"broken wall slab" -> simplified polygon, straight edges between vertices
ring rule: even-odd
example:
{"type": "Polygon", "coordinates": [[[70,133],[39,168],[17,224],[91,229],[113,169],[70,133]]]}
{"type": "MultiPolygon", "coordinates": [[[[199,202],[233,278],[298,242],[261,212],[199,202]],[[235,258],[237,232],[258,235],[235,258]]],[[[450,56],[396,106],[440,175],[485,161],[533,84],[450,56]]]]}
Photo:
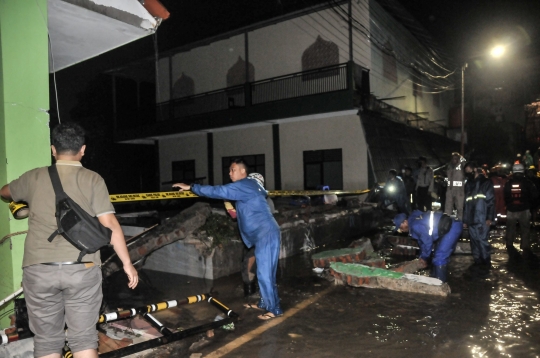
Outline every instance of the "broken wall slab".
{"type": "Polygon", "coordinates": [[[201,278],[213,280],[240,271],[242,267],[243,243],[239,242],[232,242],[222,247],[215,247],[206,252],[207,246],[201,247],[201,241],[195,240],[181,240],[156,251],[150,255],[146,261],[144,268],[151,270],[160,271],[201,278]]]}
{"type": "Polygon", "coordinates": [[[370,240],[366,238],[357,240],[348,248],[323,251],[313,255],[311,257],[314,267],[323,268],[329,268],[331,262],[356,263],[361,263],[370,266],[384,267],[385,265],[384,259],[375,254],[370,240]]]}
{"type": "Polygon", "coordinates": [[[384,218],[381,211],[368,205],[361,205],[363,206],[346,208],[334,207],[329,208],[325,211],[319,212],[313,210],[297,209],[294,214],[287,219],[276,217],[281,230],[282,240],[280,258],[285,258],[313,248],[334,242],[338,239],[351,239],[376,228],[381,224],[384,218]]]}
{"type": "Polygon", "coordinates": [[[450,293],[450,287],[447,283],[443,283],[437,279],[429,277],[402,273],[392,271],[358,264],[342,263],[336,262],[330,264],[330,272],[335,278],[335,284],[346,284],[350,286],[356,287],[379,288],[397,291],[411,292],[442,296],[448,296],[450,293]]]}
{"type": "MultiPolygon", "coordinates": [[[[368,231],[378,227],[383,218],[379,210],[370,206],[365,206],[345,208],[328,205],[317,207],[281,209],[276,218],[281,230],[280,259],[292,256],[318,246],[331,243],[339,239],[348,239],[357,237],[368,231]]],[[[208,239],[198,230],[186,238],[158,249],[147,258],[144,267],[148,269],[210,279],[215,279],[240,271],[244,245],[240,240],[239,236],[229,237],[226,243],[218,247],[209,249],[208,239]]],[[[380,261],[372,264],[380,266],[380,261]]]]}

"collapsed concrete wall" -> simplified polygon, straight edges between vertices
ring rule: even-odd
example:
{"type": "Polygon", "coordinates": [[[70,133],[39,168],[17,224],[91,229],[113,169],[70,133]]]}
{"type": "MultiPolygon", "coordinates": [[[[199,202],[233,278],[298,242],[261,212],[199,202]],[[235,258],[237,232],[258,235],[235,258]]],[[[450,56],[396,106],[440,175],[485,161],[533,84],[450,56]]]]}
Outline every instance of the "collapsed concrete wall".
{"type": "MultiPolygon", "coordinates": [[[[379,226],[383,219],[382,213],[371,206],[358,204],[350,207],[323,206],[293,207],[280,208],[280,212],[274,216],[280,227],[282,235],[280,254],[280,258],[286,258],[339,239],[347,239],[356,237],[379,226]]],[[[236,229],[210,230],[207,224],[203,223],[183,237],[157,249],[147,258],[144,267],[148,269],[210,279],[216,279],[240,271],[244,245],[236,229]]],[[[224,214],[224,210],[214,210],[212,215],[208,214],[207,219],[216,221],[233,223],[229,217],[219,214],[224,214]],[[209,219],[215,216],[222,219],[209,219]]],[[[181,220],[180,215],[168,220],[174,222],[181,220]]]]}

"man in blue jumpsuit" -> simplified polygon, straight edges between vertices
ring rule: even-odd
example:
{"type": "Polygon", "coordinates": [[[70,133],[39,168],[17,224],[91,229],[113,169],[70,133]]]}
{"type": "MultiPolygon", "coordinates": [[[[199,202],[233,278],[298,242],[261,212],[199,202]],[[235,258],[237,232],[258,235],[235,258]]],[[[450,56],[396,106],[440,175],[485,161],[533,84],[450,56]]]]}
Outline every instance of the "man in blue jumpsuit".
{"type": "Polygon", "coordinates": [[[408,232],[411,237],[417,240],[420,248],[420,260],[427,265],[431,257],[433,247],[435,246],[435,250],[432,262],[433,263],[431,276],[439,279],[443,282],[447,282],[447,267],[450,256],[454,250],[462,232],[462,225],[461,221],[454,219],[443,213],[431,211],[423,212],[415,209],[408,218],[405,214],[398,214],[394,219],[394,223],[398,232],[408,232]]]}
{"type": "Polygon", "coordinates": [[[257,275],[261,297],[257,305],[248,304],[244,307],[260,309],[268,312],[257,317],[262,320],[268,320],[283,315],[277,290],[276,277],[280,248],[280,229],[271,212],[266,199],[267,193],[263,186],[253,177],[248,177],[246,164],[240,159],[235,159],[231,164],[229,173],[232,183],[224,185],[213,186],[196,184],[190,185],[179,183],[172,185],[182,190],[190,190],[197,195],[217,199],[232,200],[236,201],[237,220],[242,239],[248,248],[255,246],[255,256],[257,264],[257,275]]]}
{"type": "Polygon", "coordinates": [[[491,249],[489,241],[489,230],[495,216],[495,194],[492,182],[483,175],[481,168],[475,162],[471,161],[466,164],[464,169],[467,179],[465,187],[465,206],[463,218],[464,224],[468,227],[470,239],[471,249],[475,264],[479,268],[488,270],[491,266],[491,249]]]}

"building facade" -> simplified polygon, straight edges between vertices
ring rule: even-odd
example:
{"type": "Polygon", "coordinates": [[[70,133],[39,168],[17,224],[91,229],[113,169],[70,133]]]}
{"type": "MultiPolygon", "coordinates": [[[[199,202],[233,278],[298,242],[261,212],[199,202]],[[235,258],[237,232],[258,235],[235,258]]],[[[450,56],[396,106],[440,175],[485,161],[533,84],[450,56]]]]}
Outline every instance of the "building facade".
{"type": "MultiPolygon", "coordinates": [[[[367,113],[375,113],[405,125],[438,132],[444,136],[444,129],[453,100],[451,73],[426,43],[419,40],[421,29],[412,31],[400,21],[405,13],[387,12],[400,4],[387,0],[355,0],[326,4],[248,27],[162,54],[157,65],[156,98],[157,106],[152,111],[132,113],[116,106],[116,141],[124,143],[145,143],[159,146],[160,190],[170,190],[170,182],[203,179],[204,183],[217,184],[227,183],[230,159],[243,156],[251,170],[265,175],[267,189],[315,189],[322,186],[347,190],[368,188],[376,175],[370,175],[375,169],[364,128],[367,122],[379,118],[367,113]]],[[[396,159],[395,164],[411,164],[421,154],[436,159],[428,153],[410,152],[396,159]]],[[[116,98],[116,103],[130,103],[124,99],[116,98]]],[[[117,73],[117,81],[125,81],[117,73]]]]}

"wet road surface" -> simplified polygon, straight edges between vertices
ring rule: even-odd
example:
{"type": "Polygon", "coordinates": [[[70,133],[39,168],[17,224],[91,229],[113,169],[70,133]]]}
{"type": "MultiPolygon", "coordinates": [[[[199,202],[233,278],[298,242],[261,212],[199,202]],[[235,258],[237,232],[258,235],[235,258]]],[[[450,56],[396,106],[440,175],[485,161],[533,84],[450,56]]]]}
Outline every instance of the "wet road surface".
{"type": "MultiPolygon", "coordinates": [[[[336,286],[326,278],[313,273],[310,258],[312,252],[282,260],[278,270],[278,282],[284,317],[262,322],[256,318],[260,311],[242,308],[244,300],[240,273],[212,281],[170,274],[141,270],[142,284],[133,293],[124,288],[123,277],[117,274],[105,288],[106,299],[110,307],[125,307],[130,304],[135,306],[170,299],[177,299],[214,290],[219,292],[218,299],[239,314],[241,318],[232,332],[217,328],[214,336],[198,335],[160,348],[146,355],[148,357],[188,357],[195,352],[204,357],[378,357],[540,357],[540,351],[540,265],[538,259],[508,258],[502,238],[504,229],[492,230],[492,268],[489,273],[480,272],[471,267],[473,261],[471,255],[455,255],[451,257],[449,278],[452,294],[446,298],[410,293],[373,289],[336,286]]],[[[157,317],[171,329],[191,327],[212,321],[220,312],[205,302],[155,313],[157,317]]],[[[537,231],[532,230],[533,253],[540,255],[537,231]]],[[[349,242],[338,242],[335,247],[345,247],[349,242]]]]}

